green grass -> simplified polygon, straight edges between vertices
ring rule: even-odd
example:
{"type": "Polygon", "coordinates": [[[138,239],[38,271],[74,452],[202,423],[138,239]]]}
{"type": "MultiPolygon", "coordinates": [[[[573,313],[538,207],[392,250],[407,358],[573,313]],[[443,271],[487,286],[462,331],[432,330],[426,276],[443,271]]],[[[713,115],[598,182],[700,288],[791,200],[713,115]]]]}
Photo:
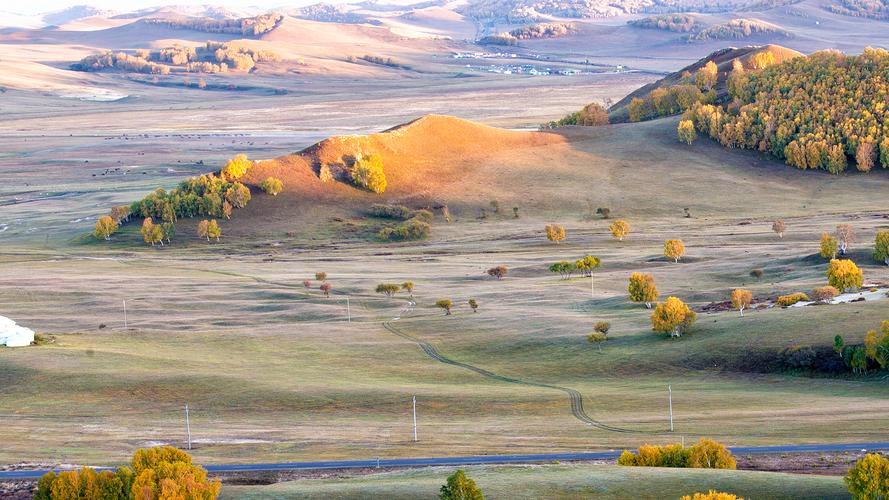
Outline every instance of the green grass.
{"type": "MultiPolygon", "coordinates": [[[[567,465],[511,466],[471,466],[464,469],[489,499],[526,499],[549,498],[574,499],[677,499],[684,495],[713,489],[733,493],[748,499],[845,499],[849,497],[841,477],[744,471],[648,468],[572,464],[567,465]]],[[[333,479],[305,479],[264,486],[225,486],[222,492],[222,499],[281,499],[290,498],[313,499],[331,498],[346,499],[382,498],[393,499],[437,499],[438,490],[454,468],[429,468],[333,479]]]]}

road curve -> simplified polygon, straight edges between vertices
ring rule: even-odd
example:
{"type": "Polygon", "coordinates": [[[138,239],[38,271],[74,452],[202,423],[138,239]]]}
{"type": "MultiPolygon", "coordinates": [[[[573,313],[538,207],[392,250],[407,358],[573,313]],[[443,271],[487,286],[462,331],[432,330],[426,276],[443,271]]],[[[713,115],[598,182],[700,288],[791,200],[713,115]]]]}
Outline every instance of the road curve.
{"type": "MultiPolygon", "coordinates": [[[[489,464],[512,464],[563,461],[615,460],[620,455],[620,451],[611,450],[602,452],[493,455],[449,457],[353,460],[243,464],[209,465],[203,467],[212,473],[337,469],[442,466],[455,466],[489,464]]],[[[889,450],[889,442],[868,442],[864,443],[784,445],[751,447],[729,447],[734,454],[760,454],[785,453],[830,452],[889,450]]],[[[0,471],[0,480],[18,480],[38,478],[50,470],[20,470],[0,471]]],[[[109,467],[98,467],[97,469],[112,469],[109,467]]]]}
{"type": "MultiPolygon", "coordinates": [[[[516,384],[560,391],[568,395],[572,414],[579,420],[584,423],[604,431],[623,433],[646,434],[661,434],[667,431],[643,431],[612,426],[593,419],[585,411],[583,407],[583,398],[580,392],[572,388],[529,381],[497,374],[479,367],[451,359],[438,352],[436,348],[429,343],[404,332],[393,325],[393,320],[398,320],[400,316],[390,321],[382,322],[384,328],[396,335],[417,344],[427,356],[439,362],[466,369],[488,378],[508,383],[516,384]]],[[[413,307],[415,303],[411,301],[407,307],[402,310],[401,316],[409,312],[413,307]]]]}

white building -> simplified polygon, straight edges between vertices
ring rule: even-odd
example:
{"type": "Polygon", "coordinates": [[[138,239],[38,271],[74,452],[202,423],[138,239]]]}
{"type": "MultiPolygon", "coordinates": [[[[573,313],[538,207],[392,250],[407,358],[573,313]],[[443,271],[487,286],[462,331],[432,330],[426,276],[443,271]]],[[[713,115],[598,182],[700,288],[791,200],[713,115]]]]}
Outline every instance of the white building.
{"type": "Polygon", "coordinates": [[[35,335],[34,331],[18,325],[12,320],[0,315],[0,345],[4,345],[8,347],[21,347],[30,345],[35,339],[35,335]]]}

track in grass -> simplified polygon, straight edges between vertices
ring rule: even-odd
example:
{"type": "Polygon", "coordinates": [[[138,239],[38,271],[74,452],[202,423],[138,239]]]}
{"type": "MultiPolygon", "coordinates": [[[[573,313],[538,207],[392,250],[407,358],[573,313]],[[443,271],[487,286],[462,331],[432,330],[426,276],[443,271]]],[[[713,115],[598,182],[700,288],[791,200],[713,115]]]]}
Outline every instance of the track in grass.
{"type": "MultiPolygon", "coordinates": [[[[382,323],[386,330],[398,336],[415,343],[423,350],[425,354],[436,361],[469,370],[488,378],[508,383],[555,390],[563,392],[569,396],[571,411],[575,418],[586,424],[605,431],[623,433],[660,434],[660,432],[644,431],[624,428],[608,425],[594,419],[587,414],[583,406],[583,398],[581,393],[575,389],[556,385],[534,382],[497,374],[488,370],[452,359],[442,354],[431,344],[409,334],[394,326],[390,320],[382,323]]],[[[413,308],[414,303],[412,301],[402,312],[401,316],[410,312],[413,308]]]]}

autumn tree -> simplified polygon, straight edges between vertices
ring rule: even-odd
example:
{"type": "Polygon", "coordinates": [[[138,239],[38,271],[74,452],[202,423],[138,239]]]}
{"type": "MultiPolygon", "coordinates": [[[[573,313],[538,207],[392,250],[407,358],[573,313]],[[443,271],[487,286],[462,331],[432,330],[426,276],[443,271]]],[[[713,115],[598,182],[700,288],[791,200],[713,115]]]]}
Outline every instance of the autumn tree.
{"type": "Polygon", "coordinates": [[[776,220],[772,225],[772,229],[779,237],[782,239],[787,227],[786,223],[782,220],[776,220]]]}
{"type": "Polygon", "coordinates": [[[210,241],[209,231],[210,221],[205,219],[205,220],[200,221],[197,227],[197,234],[199,238],[205,238],[210,241]]]}
{"type": "Polygon", "coordinates": [[[401,284],[401,289],[408,292],[410,297],[412,298],[412,293],[415,287],[414,283],[410,281],[405,282],[401,284]]]}
{"type": "Polygon", "coordinates": [[[118,230],[118,222],[111,216],[106,215],[99,218],[96,222],[93,235],[98,239],[110,240],[110,236],[118,230]]]}
{"type": "Polygon", "coordinates": [[[736,461],[729,450],[722,444],[711,439],[703,438],[690,448],[689,459],[689,467],[696,468],[725,469],[736,469],[736,461]]]}
{"type": "Polygon", "coordinates": [[[468,304],[474,313],[477,312],[478,306],[476,299],[472,298],[468,299],[468,304]]]}
{"type": "Polygon", "coordinates": [[[849,247],[856,239],[856,235],[853,227],[849,224],[839,224],[836,228],[837,239],[839,242],[839,250],[841,255],[845,255],[849,247]]]}
{"type": "Polygon", "coordinates": [[[445,485],[441,487],[439,495],[440,500],[484,500],[484,496],[476,484],[471,478],[467,477],[464,471],[460,469],[448,477],[445,485]]]}
{"type": "Polygon", "coordinates": [[[736,289],[732,291],[731,298],[732,306],[739,311],[740,316],[743,316],[743,310],[750,306],[753,297],[751,291],[744,289],[736,289]]]}
{"type": "Polygon", "coordinates": [[[445,315],[450,315],[451,313],[452,301],[449,299],[441,299],[443,300],[438,300],[435,304],[436,306],[445,310],[445,315]]]}
{"type": "Polygon", "coordinates": [[[696,320],[696,313],[689,308],[684,302],[677,298],[671,296],[663,303],[658,303],[651,316],[652,329],[657,332],[669,333],[671,338],[678,337],[692,325],[696,320]]]}
{"type": "Polygon", "coordinates": [[[587,340],[597,346],[597,351],[601,352],[601,344],[607,341],[607,335],[597,331],[595,331],[588,335],[587,340]]]}
{"type": "Polygon", "coordinates": [[[260,187],[263,191],[270,195],[275,196],[283,191],[283,183],[280,179],[273,177],[269,177],[261,182],[260,187]]]}
{"type": "Polygon", "coordinates": [[[699,69],[695,77],[695,84],[702,90],[709,90],[715,87],[717,81],[718,71],[717,65],[711,60],[706,63],[701,69],[699,69]]]}
{"type": "Polygon", "coordinates": [[[692,120],[680,120],[677,129],[677,135],[679,141],[690,145],[697,139],[697,134],[692,120]]]}
{"type": "Polygon", "coordinates": [[[874,166],[877,159],[877,152],[876,145],[872,142],[864,141],[859,144],[855,152],[856,168],[862,172],[868,172],[873,169],[874,166]]]}
{"type": "Polygon", "coordinates": [[[567,261],[560,261],[553,264],[549,266],[549,271],[551,272],[560,274],[562,279],[566,280],[570,278],[573,273],[576,269],[576,265],[574,263],[567,261]]]}
{"type": "Polygon", "coordinates": [[[217,221],[214,219],[209,221],[209,224],[207,230],[207,234],[208,238],[213,238],[218,242],[220,238],[222,233],[217,221]]]}
{"type": "Polygon", "coordinates": [[[566,238],[566,232],[563,226],[559,224],[550,224],[545,226],[545,230],[546,234],[548,240],[554,242],[558,244],[566,238]]]}
{"type": "Polygon", "coordinates": [[[635,272],[631,274],[629,281],[628,291],[631,301],[639,303],[645,303],[646,307],[650,309],[652,302],[656,301],[659,295],[653,276],[650,274],[635,272]]]}
{"type": "Polygon", "coordinates": [[[325,297],[329,297],[332,286],[330,283],[324,282],[319,287],[320,290],[324,293],[325,297]]]}
{"type": "Polygon", "coordinates": [[[812,299],[821,302],[828,302],[834,298],[839,295],[839,291],[834,287],[829,285],[821,287],[815,289],[812,294],[812,299]]]}
{"type": "Polygon", "coordinates": [[[889,230],[881,230],[876,232],[874,251],[874,259],[878,262],[889,265],[889,230]]]}
{"type": "Polygon", "coordinates": [[[325,281],[327,278],[327,273],[325,272],[316,272],[315,275],[315,279],[318,281],[325,281]]]}
{"type": "Polygon", "coordinates": [[[376,293],[382,293],[390,297],[396,293],[401,289],[400,285],[393,283],[379,283],[375,289],[376,293]]]}
{"type": "Polygon", "coordinates": [[[849,469],[844,479],[846,486],[855,499],[874,500],[889,498],[889,460],[876,453],[867,455],[856,462],[854,466],[849,469]]]}
{"type": "Polygon", "coordinates": [[[128,221],[131,214],[131,207],[126,205],[122,205],[120,206],[115,206],[111,208],[111,217],[119,224],[128,221]]]}
{"type": "Polygon", "coordinates": [[[623,220],[615,220],[609,227],[611,234],[621,242],[625,237],[629,235],[630,231],[630,224],[623,220]]]}
{"type": "Polygon", "coordinates": [[[222,169],[222,174],[224,174],[225,178],[231,181],[237,180],[247,173],[247,172],[252,166],[253,162],[248,159],[247,155],[243,154],[238,154],[228,161],[222,169]]]}
{"type": "Polygon", "coordinates": [[[825,259],[831,260],[836,258],[838,247],[837,239],[832,236],[827,232],[823,232],[821,237],[820,246],[820,256],[825,259]]]}
{"type": "Polygon", "coordinates": [[[500,265],[488,269],[486,272],[488,275],[496,278],[500,280],[508,274],[508,267],[500,265]]]}
{"type": "Polygon", "coordinates": [[[685,248],[683,242],[679,239],[671,239],[665,241],[664,246],[664,256],[677,262],[683,256],[685,252],[685,248]]]}
{"type": "Polygon", "coordinates": [[[373,154],[355,162],[351,171],[352,180],[358,186],[369,190],[377,194],[381,194],[387,189],[387,180],[384,171],[382,159],[379,155],[373,154]]]}
{"type": "Polygon", "coordinates": [[[153,223],[152,219],[149,217],[144,220],[140,231],[144,241],[154,246],[159,243],[163,246],[164,233],[161,225],[153,223]]]}
{"type": "Polygon", "coordinates": [[[227,219],[231,219],[232,211],[233,213],[233,208],[231,204],[228,200],[224,200],[222,206],[222,215],[227,219]]]}
{"type": "Polygon", "coordinates": [[[853,261],[848,259],[832,259],[829,264],[827,274],[829,284],[834,287],[842,293],[849,289],[862,287],[863,281],[863,273],[853,261]]]}

